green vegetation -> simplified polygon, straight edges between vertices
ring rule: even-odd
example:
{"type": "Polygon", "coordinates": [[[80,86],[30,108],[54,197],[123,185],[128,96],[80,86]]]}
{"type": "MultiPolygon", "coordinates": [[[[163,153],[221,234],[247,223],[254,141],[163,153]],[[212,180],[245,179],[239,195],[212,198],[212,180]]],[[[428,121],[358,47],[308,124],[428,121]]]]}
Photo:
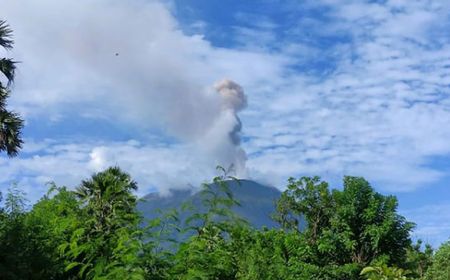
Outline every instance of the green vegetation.
{"type": "Polygon", "coordinates": [[[407,275],[411,273],[402,269],[393,267],[394,268],[387,267],[386,265],[382,265],[382,266],[371,267],[367,267],[362,270],[361,275],[362,275],[366,276],[368,280],[406,280],[411,278],[407,278],[407,275]]]}
{"type": "Polygon", "coordinates": [[[436,253],[433,259],[433,263],[427,271],[425,275],[425,280],[445,280],[450,279],[450,242],[446,242],[448,243],[443,244],[436,253]]]}
{"type": "Polygon", "coordinates": [[[136,209],[137,198],[133,193],[137,186],[130,176],[114,166],[82,182],[75,191],[51,185],[47,194],[29,209],[22,193],[16,186],[11,188],[2,202],[0,213],[0,279],[331,279],[449,279],[450,247],[448,243],[442,246],[434,256],[429,246],[423,247],[421,241],[412,245],[409,234],[414,225],[397,213],[397,201],[395,197],[378,194],[363,178],[345,177],[343,190],[330,189],[327,183],[315,178],[290,179],[286,190],[277,202],[274,217],[280,224],[280,229],[255,229],[230,209],[239,203],[228,187],[228,182],[234,179],[223,176],[216,177],[211,184],[204,184],[200,194],[202,198],[200,205],[185,205],[145,222],[136,209]],[[178,212],[188,210],[191,215],[184,223],[180,223],[178,212]]]}
{"type": "MultiPolygon", "coordinates": [[[[23,125],[23,121],[17,113],[10,111],[6,109],[7,102],[6,101],[10,94],[9,86],[14,80],[16,64],[12,59],[6,58],[0,58],[0,73],[6,80],[6,84],[3,84],[0,78],[0,152],[6,151],[7,155],[12,157],[16,156],[23,143],[21,136],[21,132],[23,125]]],[[[1,47],[7,50],[11,49],[13,45],[13,40],[11,39],[12,31],[4,21],[0,20],[0,47],[1,47]]]]}

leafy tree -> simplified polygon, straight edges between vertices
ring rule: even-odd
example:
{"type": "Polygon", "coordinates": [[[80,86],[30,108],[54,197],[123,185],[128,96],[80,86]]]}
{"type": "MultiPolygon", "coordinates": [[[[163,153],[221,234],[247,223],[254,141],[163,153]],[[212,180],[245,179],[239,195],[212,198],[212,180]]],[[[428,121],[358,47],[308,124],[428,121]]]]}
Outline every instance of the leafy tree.
{"type": "Polygon", "coordinates": [[[0,223],[0,279],[69,279],[70,274],[64,273],[64,260],[60,256],[57,248],[64,240],[68,240],[70,234],[77,226],[75,222],[82,218],[77,211],[77,202],[72,193],[64,189],[59,189],[57,194],[51,198],[46,196],[36,203],[30,212],[26,212],[26,201],[24,197],[24,193],[14,186],[7,195],[5,207],[1,212],[0,223]]]}
{"type": "Polygon", "coordinates": [[[318,177],[310,178],[305,176],[298,180],[291,178],[288,181],[287,189],[282,194],[276,205],[276,211],[274,218],[285,230],[292,230],[300,234],[305,242],[302,246],[307,247],[307,258],[303,258],[303,261],[310,262],[314,264],[324,265],[329,262],[329,258],[327,254],[323,254],[324,248],[327,244],[323,241],[324,231],[329,229],[332,216],[335,209],[335,203],[331,194],[327,183],[322,181],[318,177]],[[303,220],[303,227],[301,224],[303,220]]]}
{"type": "Polygon", "coordinates": [[[275,218],[285,228],[293,229],[305,237],[309,259],[304,261],[318,266],[356,264],[362,267],[376,260],[384,260],[391,264],[404,264],[406,256],[406,249],[410,244],[409,234],[413,226],[397,213],[397,201],[395,197],[382,195],[374,191],[367,181],[362,178],[354,177],[344,177],[344,190],[334,190],[331,194],[327,184],[318,178],[304,178],[296,181],[290,178],[287,190],[285,191],[277,204],[277,211],[275,218]],[[297,230],[301,218],[305,218],[306,224],[304,230],[297,230]]]}
{"type": "Polygon", "coordinates": [[[383,266],[366,267],[361,271],[361,275],[365,276],[369,280],[404,280],[413,279],[407,277],[410,273],[409,271],[401,269],[402,268],[389,267],[385,265],[381,265],[383,266]]]}
{"type": "Polygon", "coordinates": [[[450,240],[442,245],[436,252],[433,258],[433,262],[427,271],[425,275],[425,280],[446,280],[450,279],[450,240]]]}
{"type": "Polygon", "coordinates": [[[29,268],[27,252],[28,245],[28,241],[25,234],[26,230],[24,225],[26,201],[24,193],[18,189],[16,185],[8,190],[5,201],[5,206],[0,213],[0,276],[3,275],[4,279],[27,279],[29,275],[29,268]]]}
{"type": "Polygon", "coordinates": [[[282,196],[277,203],[277,212],[273,218],[281,224],[283,228],[293,230],[300,231],[300,222],[303,218],[306,222],[307,227],[303,230],[303,234],[307,235],[310,243],[314,244],[324,228],[328,227],[333,208],[333,202],[327,182],[320,181],[319,177],[310,178],[308,177],[303,177],[298,180],[291,178],[288,181],[287,190],[283,192],[282,196]]]}
{"type": "Polygon", "coordinates": [[[61,250],[71,261],[65,269],[70,270],[75,269],[81,279],[144,279],[144,273],[139,265],[138,254],[142,249],[142,244],[140,238],[141,232],[138,228],[140,218],[136,210],[136,197],[131,193],[138,188],[136,184],[129,175],[123,172],[118,167],[114,167],[93,175],[91,179],[83,181],[76,193],[82,204],[82,208],[87,218],[73,233],[69,242],[59,246],[61,250]]]}
{"type": "MultiPolygon", "coordinates": [[[[270,230],[264,229],[260,231],[249,229],[244,229],[237,232],[233,235],[232,246],[235,253],[238,265],[237,279],[300,279],[297,274],[293,273],[291,266],[295,257],[295,249],[303,244],[301,237],[297,234],[287,233],[281,230],[270,230]],[[296,240],[292,243],[297,243],[297,246],[290,247],[287,243],[290,237],[296,240]]],[[[301,262],[296,262],[297,265],[301,262]]]]}
{"type": "MultiPolygon", "coordinates": [[[[21,131],[23,127],[23,121],[17,113],[6,110],[6,101],[10,94],[9,87],[14,80],[14,76],[16,67],[16,62],[9,58],[0,58],[0,72],[6,80],[6,83],[2,83],[0,78],[0,152],[6,151],[7,155],[11,157],[16,156],[22,145],[21,131]]],[[[0,46],[7,50],[11,49],[13,45],[13,41],[11,37],[12,31],[6,23],[5,21],[0,20],[0,46]]]]}
{"type": "Polygon", "coordinates": [[[286,232],[282,230],[274,229],[258,231],[256,230],[251,230],[244,232],[239,236],[234,235],[233,242],[234,251],[238,260],[238,268],[237,279],[267,279],[308,280],[312,279],[323,280],[340,280],[359,279],[360,268],[356,264],[336,265],[331,264],[319,265],[310,262],[311,248],[304,236],[295,232],[286,232]]]}
{"type": "Polygon", "coordinates": [[[86,219],[84,213],[80,208],[80,204],[74,192],[68,190],[64,187],[56,187],[53,183],[47,194],[37,202],[26,216],[24,222],[26,229],[26,237],[29,242],[31,250],[29,258],[30,270],[36,279],[69,279],[75,276],[71,271],[66,272],[65,268],[68,264],[69,260],[59,253],[58,247],[62,244],[69,241],[74,231],[81,225],[81,221],[86,219]]]}
{"type": "Polygon", "coordinates": [[[422,248],[422,240],[419,239],[414,245],[407,249],[407,258],[406,267],[411,271],[411,275],[417,278],[422,279],[424,278],[426,272],[431,264],[432,264],[433,252],[432,246],[426,243],[423,251],[422,248]]]}
{"type": "Polygon", "coordinates": [[[384,196],[374,191],[368,182],[362,178],[358,177],[347,177],[344,178],[344,187],[343,191],[334,191],[333,195],[336,205],[329,233],[327,233],[335,243],[334,249],[339,250],[340,254],[337,260],[341,263],[354,262],[363,265],[367,265],[376,260],[383,260],[392,265],[400,265],[404,263],[406,256],[406,249],[411,245],[410,232],[415,225],[409,222],[402,216],[397,213],[397,209],[398,203],[396,198],[392,196],[384,196]]]}

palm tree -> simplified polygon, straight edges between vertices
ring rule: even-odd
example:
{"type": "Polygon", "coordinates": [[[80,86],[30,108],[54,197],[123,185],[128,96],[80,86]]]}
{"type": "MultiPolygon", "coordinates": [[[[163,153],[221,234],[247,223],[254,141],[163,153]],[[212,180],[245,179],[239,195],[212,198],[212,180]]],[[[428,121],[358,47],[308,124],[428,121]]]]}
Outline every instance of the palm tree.
{"type": "Polygon", "coordinates": [[[136,221],[137,216],[134,215],[136,210],[136,197],[131,193],[137,189],[137,183],[131,179],[130,175],[124,172],[118,167],[111,167],[104,171],[94,174],[90,180],[83,180],[81,185],[77,188],[75,192],[78,197],[83,203],[88,214],[92,219],[91,230],[105,234],[114,232],[118,228],[136,221]]]}
{"type": "Polygon", "coordinates": [[[137,185],[128,174],[117,167],[111,167],[104,171],[94,174],[91,179],[82,181],[81,185],[76,189],[75,194],[80,201],[83,212],[86,216],[82,220],[77,231],[74,232],[70,241],[61,247],[70,261],[66,269],[78,274],[81,279],[143,279],[143,271],[139,268],[137,256],[141,250],[140,232],[139,228],[140,218],[136,208],[137,198],[132,192],[137,189],[137,185]]]}
{"type": "MultiPolygon", "coordinates": [[[[16,156],[21,148],[23,143],[21,136],[21,131],[23,127],[23,121],[19,114],[6,110],[6,100],[9,96],[9,87],[14,80],[15,68],[15,61],[8,58],[0,58],[0,72],[6,79],[6,84],[3,84],[0,79],[0,152],[6,151],[7,155],[11,157],[16,156]]],[[[7,50],[11,49],[13,44],[12,35],[12,31],[4,20],[0,20],[0,46],[7,50]]]]}

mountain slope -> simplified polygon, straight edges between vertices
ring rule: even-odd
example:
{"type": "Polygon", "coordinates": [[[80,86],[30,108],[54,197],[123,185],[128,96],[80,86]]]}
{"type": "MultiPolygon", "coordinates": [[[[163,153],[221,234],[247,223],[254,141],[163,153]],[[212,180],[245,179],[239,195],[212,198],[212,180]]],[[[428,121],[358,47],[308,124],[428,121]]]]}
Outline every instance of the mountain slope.
{"type": "MultiPolygon", "coordinates": [[[[247,180],[239,180],[239,184],[230,180],[228,184],[230,189],[233,193],[235,198],[240,202],[241,206],[233,207],[233,211],[250,222],[250,224],[257,228],[264,226],[271,228],[278,226],[269,216],[275,211],[275,201],[280,197],[281,193],[278,189],[262,185],[253,181],[247,180]]],[[[138,203],[138,210],[148,219],[154,218],[158,216],[157,209],[163,210],[169,210],[174,208],[178,208],[185,202],[192,201],[196,206],[200,200],[199,193],[193,193],[188,190],[174,190],[170,196],[160,196],[156,193],[152,193],[144,197],[142,201],[138,203]]],[[[180,217],[182,221],[189,214],[185,213],[181,213],[180,217]]]]}

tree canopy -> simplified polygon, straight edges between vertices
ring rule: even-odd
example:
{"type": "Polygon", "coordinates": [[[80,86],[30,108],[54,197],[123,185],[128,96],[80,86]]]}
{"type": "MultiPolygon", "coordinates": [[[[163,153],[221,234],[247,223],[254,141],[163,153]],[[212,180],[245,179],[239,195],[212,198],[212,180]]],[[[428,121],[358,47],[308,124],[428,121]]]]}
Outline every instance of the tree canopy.
{"type": "Polygon", "coordinates": [[[240,204],[228,186],[231,178],[219,176],[200,190],[202,199],[198,205],[182,205],[177,209],[163,211],[158,218],[145,221],[136,209],[137,198],[134,192],[138,186],[128,174],[117,167],[112,167],[85,180],[74,191],[51,184],[48,193],[30,208],[19,188],[11,188],[0,211],[0,279],[323,279],[327,280],[378,279],[445,279],[450,258],[447,253],[448,243],[434,254],[429,246],[423,247],[421,241],[413,244],[409,236],[414,225],[397,213],[397,199],[392,196],[385,196],[375,191],[365,179],[358,177],[344,177],[343,188],[333,189],[318,177],[289,179],[287,188],[276,203],[273,217],[281,224],[279,229],[257,229],[235,214],[231,208],[240,204]],[[189,209],[190,217],[182,223],[178,214],[189,209]]]}

